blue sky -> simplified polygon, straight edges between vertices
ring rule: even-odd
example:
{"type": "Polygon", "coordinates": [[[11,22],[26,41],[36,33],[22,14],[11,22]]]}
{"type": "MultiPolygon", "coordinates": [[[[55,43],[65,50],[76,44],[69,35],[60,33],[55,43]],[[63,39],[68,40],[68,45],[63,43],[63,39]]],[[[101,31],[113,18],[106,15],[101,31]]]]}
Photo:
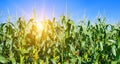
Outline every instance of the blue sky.
{"type": "Polygon", "coordinates": [[[15,19],[16,15],[19,17],[21,17],[24,13],[24,15],[28,20],[32,15],[33,8],[37,9],[36,10],[37,15],[39,19],[42,19],[43,16],[47,17],[51,19],[55,16],[55,17],[59,19],[61,15],[66,15],[66,9],[67,11],[67,16],[68,16],[74,20],[75,20],[76,24],[79,20],[82,20],[86,15],[86,18],[93,21],[94,22],[98,16],[107,17],[107,23],[111,23],[111,24],[113,23],[120,22],[120,6],[119,8],[120,4],[119,5],[120,1],[120,0],[0,0],[0,22],[5,22],[7,20],[7,16],[10,15],[12,19],[15,19]],[[67,10],[66,7],[66,1],[67,3],[67,10]]]}

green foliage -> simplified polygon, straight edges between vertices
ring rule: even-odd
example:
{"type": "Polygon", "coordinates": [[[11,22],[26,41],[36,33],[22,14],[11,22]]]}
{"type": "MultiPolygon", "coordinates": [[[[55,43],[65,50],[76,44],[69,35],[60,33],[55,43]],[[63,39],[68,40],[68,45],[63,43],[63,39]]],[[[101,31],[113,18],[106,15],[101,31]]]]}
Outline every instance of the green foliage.
{"type": "Polygon", "coordinates": [[[106,18],[100,19],[102,18],[98,18],[97,23],[96,22],[93,26],[90,22],[92,21],[88,20],[87,24],[85,20],[83,20],[83,23],[76,25],[73,20],[70,19],[65,17],[66,16],[62,16],[60,21],[56,21],[55,18],[51,21],[49,20],[45,20],[41,22],[40,22],[44,28],[39,28],[39,32],[38,30],[37,23],[34,19],[30,19],[29,22],[22,18],[20,18],[14,23],[10,22],[10,20],[11,19],[8,20],[9,22],[3,23],[0,24],[0,63],[17,64],[17,63],[22,64],[66,64],[93,64],[107,64],[116,63],[114,64],[120,63],[120,25],[115,25],[107,24],[105,23],[106,19],[106,18]]]}

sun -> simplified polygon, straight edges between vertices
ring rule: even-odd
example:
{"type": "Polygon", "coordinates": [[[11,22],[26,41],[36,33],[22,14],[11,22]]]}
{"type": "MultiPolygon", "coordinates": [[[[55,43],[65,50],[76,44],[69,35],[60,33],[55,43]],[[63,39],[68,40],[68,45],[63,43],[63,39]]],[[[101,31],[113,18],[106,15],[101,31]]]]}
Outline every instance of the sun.
{"type": "Polygon", "coordinates": [[[36,22],[37,31],[39,31],[39,32],[44,30],[44,26],[43,26],[42,22],[36,22]]]}

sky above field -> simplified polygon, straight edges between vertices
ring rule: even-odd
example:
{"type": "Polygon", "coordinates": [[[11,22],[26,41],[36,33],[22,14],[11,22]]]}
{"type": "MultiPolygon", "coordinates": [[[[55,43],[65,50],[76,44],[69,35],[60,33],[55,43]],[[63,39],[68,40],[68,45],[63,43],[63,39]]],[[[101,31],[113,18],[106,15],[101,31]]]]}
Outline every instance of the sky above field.
{"type": "Polygon", "coordinates": [[[28,19],[33,16],[32,15],[33,9],[35,9],[37,14],[37,16],[39,19],[40,20],[44,17],[50,18],[51,20],[54,16],[58,19],[61,17],[59,16],[65,15],[69,16],[71,19],[75,20],[76,23],[78,23],[78,21],[84,19],[82,18],[86,17],[86,19],[91,20],[94,22],[98,16],[105,17],[107,17],[107,23],[111,23],[111,24],[113,23],[120,22],[120,0],[0,0],[0,22],[6,22],[8,15],[10,15],[13,20],[13,22],[16,17],[26,16],[24,17],[27,19],[28,19]]]}

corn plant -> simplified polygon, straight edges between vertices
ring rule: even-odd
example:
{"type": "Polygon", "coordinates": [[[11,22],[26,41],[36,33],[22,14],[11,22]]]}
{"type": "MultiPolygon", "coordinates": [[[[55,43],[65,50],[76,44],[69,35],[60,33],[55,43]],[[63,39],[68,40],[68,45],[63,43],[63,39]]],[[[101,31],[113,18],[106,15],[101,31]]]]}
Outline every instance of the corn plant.
{"type": "Polygon", "coordinates": [[[10,18],[8,18],[8,21],[0,24],[0,63],[15,64],[67,64],[111,64],[115,64],[120,63],[120,25],[118,24],[114,25],[110,24],[106,24],[106,18],[97,18],[96,22],[95,24],[91,24],[91,22],[89,19],[88,21],[84,20],[79,24],[75,24],[73,20],[64,16],[63,15],[59,21],[56,21],[56,18],[53,18],[53,20],[45,19],[44,20],[40,22],[35,20],[35,18],[32,18],[28,21],[26,21],[23,17],[17,19],[15,23],[11,22],[10,18]]]}

